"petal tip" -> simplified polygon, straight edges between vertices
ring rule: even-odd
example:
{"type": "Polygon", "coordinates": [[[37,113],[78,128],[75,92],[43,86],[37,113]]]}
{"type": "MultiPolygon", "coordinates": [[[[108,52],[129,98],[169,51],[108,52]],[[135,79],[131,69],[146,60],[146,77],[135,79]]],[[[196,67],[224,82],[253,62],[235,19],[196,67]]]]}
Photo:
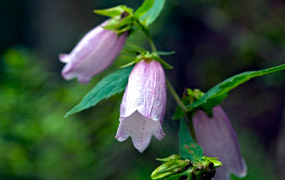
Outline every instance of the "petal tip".
{"type": "Polygon", "coordinates": [[[131,137],[133,144],[138,151],[142,153],[149,145],[151,141],[152,136],[155,136],[158,140],[162,140],[164,136],[164,134],[162,130],[161,125],[159,121],[155,121],[147,118],[142,115],[137,111],[136,110],[133,114],[126,118],[122,119],[121,119],[117,133],[115,137],[120,142],[125,140],[129,137],[131,137]]]}
{"type": "Polygon", "coordinates": [[[67,63],[68,61],[68,54],[59,54],[59,60],[64,63],[67,63]]]}

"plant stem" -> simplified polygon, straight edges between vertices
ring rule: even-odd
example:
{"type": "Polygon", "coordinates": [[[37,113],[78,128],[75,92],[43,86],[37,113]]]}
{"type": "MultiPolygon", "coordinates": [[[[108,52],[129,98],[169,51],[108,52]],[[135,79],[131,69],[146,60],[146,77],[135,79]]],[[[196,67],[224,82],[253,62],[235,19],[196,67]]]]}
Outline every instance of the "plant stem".
{"type": "MultiPolygon", "coordinates": [[[[186,107],[176,92],[172,85],[166,77],[166,84],[169,91],[171,95],[172,95],[176,102],[178,106],[182,109],[185,114],[187,119],[188,119],[190,131],[191,135],[195,141],[196,142],[197,142],[196,137],[195,130],[193,125],[193,121],[190,113],[188,113],[188,111],[186,107]]],[[[144,32],[147,37],[149,44],[152,50],[152,51],[156,52],[157,50],[153,40],[148,29],[142,24],[141,24],[139,20],[137,22],[140,27],[141,27],[143,32],[144,32]]]]}
{"type": "Polygon", "coordinates": [[[184,112],[185,113],[187,113],[187,109],[183,102],[182,101],[179,97],[171,84],[167,78],[166,79],[166,84],[169,91],[175,100],[179,107],[180,106],[184,112]]]}
{"type": "Polygon", "coordinates": [[[197,142],[196,135],[193,123],[192,115],[189,113],[187,113],[187,119],[189,126],[190,132],[192,137],[195,141],[196,142],[197,142]]]}
{"type": "Polygon", "coordinates": [[[148,29],[142,24],[141,23],[140,21],[137,21],[138,25],[142,28],[142,30],[145,34],[146,35],[150,46],[152,50],[152,51],[156,52],[157,50],[153,40],[148,29]]]}

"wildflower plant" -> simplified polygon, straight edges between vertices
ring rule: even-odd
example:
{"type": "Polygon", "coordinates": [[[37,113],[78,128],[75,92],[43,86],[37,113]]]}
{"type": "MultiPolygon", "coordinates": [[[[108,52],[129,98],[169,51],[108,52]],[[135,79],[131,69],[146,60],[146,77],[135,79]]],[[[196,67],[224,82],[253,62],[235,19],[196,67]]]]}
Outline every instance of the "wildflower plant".
{"type": "Polygon", "coordinates": [[[142,31],[148,40],[151,50],[147,50],[134,44],[127,42],[129,56],[122,56],[130,62],[119,67],[117,71],[111,73],[102,79],[88,94],[83,97],[82,101],[67,113],[66,117],[94,106],[100,101],[125,90],[120,109],[119,125],[116,135],[117,141],[123,141],[130,137],[136,149],[142,153],[148,147],[153,136],[162,141],[165,135],[162,126],[166,109],[167,89],[178,105],[172,119],[180,121],[179,140],[179,155],[173,154],[166,158],[156,159],[163,163],[151,173],[151,179],[165,179],[169,180],[180,179],[204,179],[229,180],[231,173],[243,178],[247,173],[246,164],[241,154],[236,134],[226,114],[220,104],[233,89],[253,78],[276,72],[285,69],[285,64],[262,70],[245,72],[231,77],[223,81],[206,92],[195,89],[186,88],[181,99],[165,75],[165,71],[174,68],[160,57],[173,54],[173,52],[162,52],[158,51],[151,36],[150,27],[162,11],[166,0],[146,0],[136,11],[124,5],[102,10],[95,10],[96,13],[110,18],[89,32],[68,55],[60,55],[60,60],[66,64],[62,72],[63,78],[68,79],[77,78],[80,83],[88,83],[91,77],[107,68],[119,54],[129,36],[136,36],[135,31],[142,31]]]}

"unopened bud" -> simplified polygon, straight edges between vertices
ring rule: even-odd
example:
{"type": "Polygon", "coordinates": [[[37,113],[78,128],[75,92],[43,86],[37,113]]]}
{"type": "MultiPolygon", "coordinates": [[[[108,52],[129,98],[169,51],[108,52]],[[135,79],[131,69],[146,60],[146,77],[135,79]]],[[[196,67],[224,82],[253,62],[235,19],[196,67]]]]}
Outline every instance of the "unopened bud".
{"type": "Polygon", "coordinates": [[[177,173],[184,170],[188,164],[188,162],[178,159],[173,159],[175,160],[171,160],[163,164],[154,170],[152,174],[151,173],[151,178],[154,180],[168,177],[169,176],[177,173]]]}

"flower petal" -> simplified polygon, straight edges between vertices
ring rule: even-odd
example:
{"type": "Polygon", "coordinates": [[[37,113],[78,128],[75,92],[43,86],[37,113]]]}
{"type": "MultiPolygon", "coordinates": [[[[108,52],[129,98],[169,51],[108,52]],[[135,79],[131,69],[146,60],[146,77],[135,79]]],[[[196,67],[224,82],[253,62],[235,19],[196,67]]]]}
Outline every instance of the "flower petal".
{"type": "Polygon", "coordinates": [[[128,83],[121,105],[120,114],[120,118],[124,118],[129,116],[137,110],[140,113],[144,116],[155,121],[159,120],[162,123],[164,117],[166,106],[166,98],[167,100],[166,87],[165,76],[163,68],[157,61],[146,61],[144,60],[136,64],[130,75],[128,83]]]}
{"type": "Polygon", "coordinates": [[[240,177],[244,177],[246,175],[247,171],[246,165],[241,155],[239,147],[237,138],[232,126],[228,118],[220,106],[216,106],[213,110],[213,117],[209,118],[205,112],[200,110],[196,113],[193,119],[194,128],[196,133],[197,141],[201,146],[204,150],[204,155],[212,157],[219,157],[219,159],[224,165],[218,168],[217,169],[216,174],[214,180],[230,180],[230,174],[232,173],[240,177]]]}
{"type": "Polygon", "coordinates": [[[78,78],[79,82],[84,83],[88,83],[93,75],[98,74],[109,66],[120,52],[124,45],[127,36],[127,32],[118,37],[117,34],[109,30],[104,29],[103,26],[109,21],[106,21],[100,25],[96,27],[85,35],[81,41],[75,47],[70,54],[62,54],[58,57],[61,61],[67,63],[62,71],[62,76],[67,80],[75,78],[78,78]]]}
{"type": "Polygon", "coordinates": [[[130,116],[126,118],[122,119],[121,119],[119,127],[116,135],[116,139],[121,142],[122,141],[126,140],[129,136],[132,138],[132,141],[136,149],[138,149],[141,153],[149,146],[152,136],[155,136],[158,140],[162,140],[165,134],[163,133],[161,125],[159,121],[154,121],[145,117],[142,115],[137,111],[136,111],[130,116]]]}

